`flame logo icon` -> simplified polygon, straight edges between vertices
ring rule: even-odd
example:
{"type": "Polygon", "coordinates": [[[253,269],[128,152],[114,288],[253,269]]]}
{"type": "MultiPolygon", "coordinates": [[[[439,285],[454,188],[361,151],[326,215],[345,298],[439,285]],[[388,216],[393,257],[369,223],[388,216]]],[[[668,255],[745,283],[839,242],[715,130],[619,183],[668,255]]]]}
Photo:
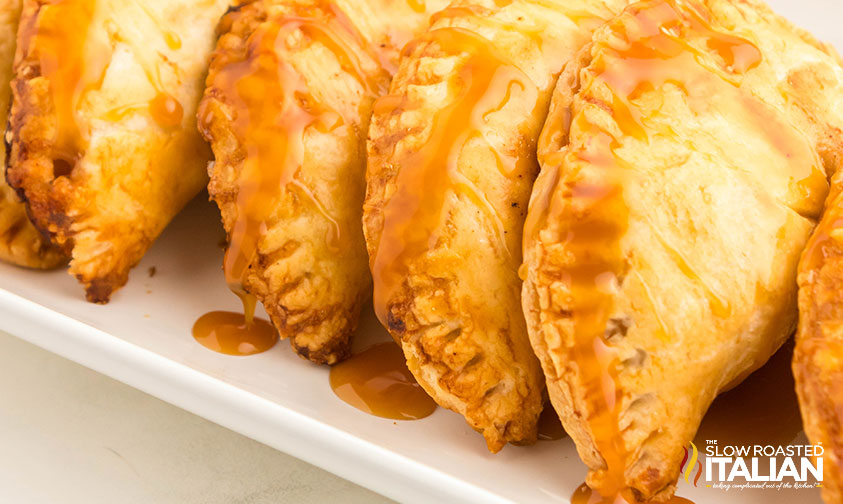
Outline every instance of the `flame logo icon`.
{"type": "Polygon", "coordinates": [[[684,456],[680,468],[680,473],[684,471],[684,478],[687,483],[691,483],[690,479],[691,473],[695,465],[697,466],[697,473],[693,480],[693,485],[696,487],[702,472],[702,466],[701,461],[698,460],[699,453],[697,448],[692,441],[690,444],[692,449],[690,461],[688,461],[689,456],[689,452],[687,448],[684,448],[684,456]],[[690,462],[686,465],[686,462],[690,462]]]}

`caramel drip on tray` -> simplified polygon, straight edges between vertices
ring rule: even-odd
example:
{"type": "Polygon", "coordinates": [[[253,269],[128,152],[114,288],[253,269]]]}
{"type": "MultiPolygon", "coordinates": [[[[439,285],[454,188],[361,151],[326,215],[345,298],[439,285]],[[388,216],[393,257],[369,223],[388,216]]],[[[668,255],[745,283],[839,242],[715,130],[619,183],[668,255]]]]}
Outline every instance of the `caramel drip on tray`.
{"type": "MultiPolygon", "coordinates": [[[[705,9],[693,0],[651,0],[635,4],[606,26],[610,32],[597,38],[592,54],[597,55],[587,70],[585,94],[591,86],[607,86],[612,94],[612,114],[622,134],[617,136],[579,114],[561,119],[571,123],[560,126],[577,130],[588,138],[583,143],[544,157],[541,191],[535,194],[525,230],[525,250],[531,250],[544,228],[559,229],[565,250],[565,263],[549,266],[568,288],[562,308],[573,327],[573,345],[568,354],[579,370],[592,438],[605,462],[605,468],[595,471],[590,480],[601,495],[582,492],[574,495],[574,502],[636,502],[626,485],[625,472],[631,461],[619,426],[623,395],[617,380],[622,365],[606,334],[614,308],[614,295],[626,274],[627,265],[620,243],[628,227],[629,211],[624,198],[624,185],[635,169],[617,154],[625,141],[648,142],[655,126],[638,98],[655,89],[674,86],[682,91],[691,110],[706,110],[712,85],[749,118],[750,132],[768,141],[782,159],[781,168],[789,170],[791,184],[804,188],[806,193],[821,187],[818,157],[805,137],[762,101],[740,87],[741,76],[761,64],[762,54],[751,41],[715,30],[705,9]]],[[[731,308],[709,286],[700,285],[707,293],[713,314],[727,317],[731,308]]],[[[678,266],[692,281],[702,283],[701,278],[681,256],[672,255],[678,266]]],[[[676,135],[674,131],[658,131],[665,135],[676,135]]]]}
{"type": "MultiPolygon", "coordinates": [[[[429,138],[421,148],[389,159],[398,169],[395,192],[383,208],[383,227],[377,250],[370,261],[374,282],[374,306],[381,323],[388,327],[387,315],[388,305],[409,271],[410,266],[434,246],[438,238],[436,230],[448,206],[448,200],[458,195],[468,196],[484,211],[497,232],[500,247],[509,253],[516,265],[520,260],[520,250],[510,245],[504,233],[504,225],[493,205],[473,183],[459,172],[457,165],[461,151],[470,142],[485,141],[496,158],[500,172],[507,176],[523,172],[525,163],[536,163],[533,157],[522,158],[497,151],[484,137],[487,115],[504,107],[514,93],[528,93],[533,103],[538,101],[538,90],[529,77],[505,56],[498,53],[490,41],[477,34],[461,28],[434,29],[409,44],[404,50],[407,55],[419,44],[435,44],[446,54],[464,58],[454,82],[460,82],[460,87],[451,91],[457,95],[433,116],[429,138]]],[[[385,96],[375,103],[375,113],[411,109],[414,105],[409,97],[385,96]]]]}
{"type": "Polygon", "coordinates": [[[417,420],[428,416],[434,412],[437,406],[417,382],[409,371],[401,348],[392,342],[386,342],[377,344],[332,367],[330,371],[330,383],[335,394],[348,404],[371,415],[398,420],[417,420]]]}
{"type": "MultiPolygon", "coordinates": [[[[260,242],[280,196],[285,191],[294,191],[321,212],[334,226],[329,241],[336,244],[341,239],[340,226],[312,191],[296,178],[304,158],[304,134],[309,127],[324,132],[353,126],[353,122],[312,96],[300,74],[284,58],[286,41],[297,31],[327,47],[337,57],[343,69],[356,77],[367,94],[373,98],[385,91],[380,80],[366,74],[361,65],[362,48],[367,46],[347,17],[331,2],[311,7],[301,7],[292,15],[283,15],[264,21],[249,37],[245,58],[223,61],[209,86],[218,92],[221,100],[231,105],[235,112],[231,125],[247,156],[237,180],[238,190],[236,202],[237,216],[229,237],[229,245],[225,253],[224,268],[228,285],[244,302],[247,318],[251,318],[255,300],[243,287],[249,267],[256,259],[260,242]]],[[[209,121],[211,117],[203,102],[199,112],[199,124],[206,138],[211,138],[209,121]]]]}
{"type": "Polygon", "coordinates": [[[263,352],[273,347],[278,340],[278,334],[274,327],[269,322],[257,318],[247,321],[244,315],[240,313],[221,311],[214,311],[202,315],[195,323],[192,330],[194,338],[206,348],[226,355],[243,356],[251,355],[263,352]]]}

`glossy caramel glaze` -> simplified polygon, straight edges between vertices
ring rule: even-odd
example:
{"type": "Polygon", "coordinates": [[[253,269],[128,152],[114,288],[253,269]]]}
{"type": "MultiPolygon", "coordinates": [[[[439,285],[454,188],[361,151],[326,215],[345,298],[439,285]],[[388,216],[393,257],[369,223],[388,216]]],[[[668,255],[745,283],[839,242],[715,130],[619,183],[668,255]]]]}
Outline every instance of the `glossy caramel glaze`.
{"type": "Polygon", "coordinates": [[[170,220],[205,185],[208,153],[195,128],[194,114],[214,37],[213,27],[228,5],[226,0],[146,0],[142,2],[110,2],[102,0],[28,0],[21,15],[13,88],[14,98],[7,137],[11,147],[6,178],[26,202],[33,222],[54,244],[72,256],[69,272],[84,284],[89,301],[103,303],[127,281],[129,270],[136,264],[170,220]]]}
{"type": "MultiPolygon", "coordinates": [[[[41,75],[50,81],[51,98],[55,106],[57,118],[56,136],[54,140],[55,158],[74,165],[82,157],[90,140],[89,126],[79,113],[80,103],[86,93],[100,88],[113,55],[113,49],[95,24],[97,2],[89,0],[59,0],[41,8],[36,22],[26,27],[21,37],[28,42],[24,50],[38,53],[41,75]],[[78,36],[80,32],[89,36],[78,36]]],[[[173,128],[181,125],[184,114],[182,105],[174,96],[164,91],[156,69],[145,68],[149,82],[158,92],[146,105],[153,119],[163,128],[173,128]]],[[[176,35],[166,30],[162,35],[171,49],[179,49],[180,45],[174,43],[176,35]]],[[[143,108],[142,105],[122,105],[119,110],[136,112],[143,108]]],[[[97,19],[96,23],[102,23],[103,19],[97,19]]]]}
{"type": "MultiPolygon", "coordinates": [[[[500,215],[472,181],[457,169],[458,157],[468,142],[484,141],[485,119],[508,104],[512,92],[527,93],[525,101],[538,107],[538,91],[531,79],[486,39],[476,33],[458,28],[433,30],[404,49],[409,55],[420,44],[433,44],[447,54],[467,54],[468,58],[460,68],[457,79],[463,83],[460,94],[447,106],[438,110],[432,120],[430,136],[422,149],[405,151],[403,156],[393,156],[389,161],[402,167],[396,178],[396,191],[382,209],[383,223],[379,243],[371,260],[371,268],[374,280],[374,304],[377,316],[384,326],[388,326],[388,304],[409,273],[408,265],[428,251],[439,238],[437,233],[447,199],[456,195],[464,196],[486,213],[498,241],[494,246],[503,251],[513,264],[520,258],[505,235],[505,227],[500,215]]],[[[518,177],[531,172],[534,161],[530,156],[516,157],[491,149],[494,164],[504,177],[518,177]]],[[[375,113],[386,115],[409,107],[408,96],[387,96],[376,103],[375,113]]]]}
{"type": "MultiPolygon", "coordinates": [[[[610,24],[619,41],[597,42],[592,52],[601,54],[589,66],[590,77],[608,87],[612,95],[612,110],[620,135],[591,124],[579,124],[590,138],[583,145],[569,151],[571,162],[599,172],[602,176],[585,178],[579,171],[569,170],[555,185],[557,189],[563,187],[570,204],[560,204],[546,199],[537,201],[530,209],[541,223],[550,220],[566,231],[565,247],[571,263],[562,272],[570,300],[566,307],[570,312],[574,342],[569,358],[578,365],[585,399],[591,412],[588,421],[595,444],[607,467],[606,483],[600,489],[606,496],[624,490],[628,455],[618,424],[623,407],[617,377],[621,364],[607,337],[611,317],[615,308],[613,290],[628,268],[620,243],[628,228],[628,210],[623,194],[627,172],[631,167],[614,153],[623,134],[646,141],[648,133],[641,119],[642,112],[632,101],[641,93],[675,83],[689,94],[696,91],[690,83],[709,72],[696,62],[697,41],[714,52],[723,51],[729,55],[728,65],[735,53],[744,56],[735,72],[743,72],[760,63],[760,53],[749,41],[716,32],[693,10],[683,10],[671,2],[656,1],[631,6],[622,18],[610,24]]],[[[537,237],[536,223],[531,220],[524,231],[528,237],[537,237]]],[[[803,150],[813,154],[809,145],[803,141],[803,150]]]]}
{"type": "Polygon", "coordinates": [[[167,93],[159,92],[149,103],[150,113],[155,121],[161,126],[165,128],[173,128],[179,126],[182,122],[184,115],[184,110],[180,102],[171,95],[167,93]]]}
{"type": "Polygon", "coordinates": [[[246,356],[264,352],[273,347],[278,339],[277,331],[269,322],[254,317],[249,321],[240,313],[221,311],[214,311],[205,314],[198,318],[192,329],[193,336],[202,346],[219,353],[235,356],[246,356]]]}
{"type": "Polygon", "coordinates": [[[368,294],[369,281],[359,224],[362,195],[362,143],[374,99],[387,91],[395,49],[388,40],[407,38],[427,17],[408,4],[348,1],[297,0],[286,2],[256,1],[228,13],[220,24],[221,37],[207,82],[206,96],[199,113],[200,131],[214,146],[216,159],[209,191],[221,208],[229,242],[223,266],[230,289],[249,302],[251,295],[262,301],[283,338],[289,336],[296,351],[315,362],[332,363],[347,357],[360,306],[368,294]],[[405,10],[411,14],[387,31],[378,23],[405,10]]]}
{"type": "Polygon", "coordinates": [[[62,0],[48,3],[40,8],[37,17],[26,19],[20,30],[20,38],[23,42],[22,51],[37,54],[41,74],[50,81],[51,98],[55,108],[57,124],[53,141],[54,157],[74,165],[85,151],[89,136],[86,124],[82,124],[77,110],[82,96],[86,91],[97,88],[102,81],[104,72],[112,57],[111,49],[102,38],[89,37],[97,3],[89,0],[62,0]]]}
{"type": "Polygon", "coordinates": [[[330,383],[333,391],[341,399],[353,407],[375,416],[398,420],[417,420],[428,416],[436,410],[436,404],[418,384],[407,368],[401,348],[391,342],[377,344],[332,367],[330,371],[330,383]]]}
{"type": "MultiPolygon", "coordinates": [[[[263,21],[249,36],[244,58],[234,60],[218,58],[214,61],[217,69],[209,80],[215,98],[228,104],[237,112],[231,123],[232,132],[240,143],[247,156],[237,180],[237,216],[230,234],[224,262],[226,279],[231,289],[241,297],[247,293],[244,283],[249,266],[256,260],[259,242],[275,209],[279,189],[297,191],[303,199],[330,222],[333,228],[328,239],[337,250],[342,236],[336,217],[325,213],[325,204],[319,201],[309,188],[296,179],[304,158],[304,132],[309,128],[330,132],[339,128],[348,128],[354,120],[344,117],[334,109],[316,100],[310,93],[302,77],[278,49],[295,31],[323,45],[336,56],[342,69],[350,73],[359,81],[371,101],[383,90],[384,80],[371,77],[360,68],[361,49],[365,43],[345,15],[332,3],[304,5],[297,10],[263,21]]],[[[214,118],[206,107],[200,110],[200,125],[206,138],[213,138],[209,123],[214,118]]],[[[236,24],[241,16],[248,16],[249,12],[242,10],[231,13],[225,23],[236,24]]]]}
{"type": "Polygon", "coordinates": [[[436,14],[427,33],[406,46],[401,66],[388,95],[377,102],[370,134],[364,226],[374,282],[374,307],[380,320],[403,346],[410,370],[439,404],[463,414],[471,426],[484,434],[490,450],[497,451],[506,442],[529,443],[535,440],[537,419],[541,411],[541,375],[529,345],[519,307],[520,236],[531,184],[536,174],[535,144],[554,78],[595,26],[621,8],[622,2],[546,2],[525,0],[497,2],[463,0],[436,14]]]}
{"type": "MultiPolygon", "coordinates": [[[[538,149],[543,171],[536,184],[525,229],[524,306],[534,346],[543,363],[551,397],[590,472],[587,482],[608,498],[623,494],[643,501],[663,499],[671,495],[683,451],[715,395],[762,365],[786,338],[795,321],[792,284],[795,262],[827,191],[824,165],[803,115],[794,114],[784,101],[800,99],[794,90],[779,91],[780,66],[790,62],[764,53],[750,30],[730,31],[731,22],[713,16],[737,16],[736,7],[721,1],[657,0],[636,3],[596,33],[593,41],[561,78],[538,149]]],[[[773,22],[759,21],[760,29],[782,30],[769,12],[773,22]]],[[[817,54],[811,44],[799,49],[817,54]]]]}

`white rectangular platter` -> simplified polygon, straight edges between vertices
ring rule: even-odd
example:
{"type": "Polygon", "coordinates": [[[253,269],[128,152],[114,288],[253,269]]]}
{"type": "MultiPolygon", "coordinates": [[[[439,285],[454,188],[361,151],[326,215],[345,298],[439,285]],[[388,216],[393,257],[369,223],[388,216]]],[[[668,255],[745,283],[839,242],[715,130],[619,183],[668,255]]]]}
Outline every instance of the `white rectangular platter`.
{"type": "MultiPolygon", "coordinates": [[[[243,358],[218,355],[198,345],[189,334],[193,323],[202,313],[217,309],[240,310],[238,299],[227,290],[221,271],[222,251],[219,244],[223,236],[216,211],[203,194],[174,221],[108,306],[85,303],[80,286],[63,271],[39,273],[0,264],[0,329],[10,333],[155,396],[401,502],[473,502],[566,503],[587,473],[569,439],[540,443],[531,447],[507,447],[497,455],[488,454],[482,437],[470,430],[460,416],[441,409],[421,421],[399,422],[373,417],[352,408],[335,397],[328,384],[328,370],[298,359],[284,341],[265,354],[243,358]],[[156,275],[147,274],[154,265],[156,275]]],[[[843,51],[843,2],[839,0],[770,0],[776,10],[843,51]]],[[[814,489],[793,494],[756,491],[719,492],[679,482],[679,494],[701,503],[820,503],[819,492],[814,489]]],[[[368,307],[359,334],[365,339],[384,337],[368,307]]]]}

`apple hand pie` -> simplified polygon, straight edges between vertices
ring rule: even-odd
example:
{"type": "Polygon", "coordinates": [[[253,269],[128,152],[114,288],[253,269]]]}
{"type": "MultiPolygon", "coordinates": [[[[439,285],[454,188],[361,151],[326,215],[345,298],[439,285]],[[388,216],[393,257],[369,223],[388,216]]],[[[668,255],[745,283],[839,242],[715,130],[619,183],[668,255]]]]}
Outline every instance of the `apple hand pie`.
{"type": "Polygon", "coordinates": [[[25,0],[21,17],[9,129],[6,138],[11,144],[7,180],[27,202],[29,214],[37,227],[71,257],[70,270],[84,285],[90,302],[107,302],[112,292],[126,283],[128,274],[175,214],[205,185],[208,150],[195,128],[195,112],[213,43],[216,22],[228,6],[228,0],[62,0],[25,0]]]}
{"type": "Polygon", "coordinates": [[[517,0],[507,2],[459,0],[434,16],[429,30],[406,47],[389,95],[377,101],[369,136],[364,226],[374,281],[374,307],[381,322],[402,346],[408,365],[418,382],[439,404],[463,415],[470,426],[483,434],[490,450],[496,452],[506,443],[530,443],[536,440],[536,422],[542,407],[544,387],[540,367],[530,347],[520,304],[520,238],[532,183],[539,170],[534,150],[555,80],[564,65],[588,39],[592,30],[627,4],[623,1],[578,0],[574,1],[517,0]]]}
{"type": "Polygon", "coordinates": [[[843,155],[839,141],[841,116],[827,106],[842,95],[843,71],[821,46],[753,0],[650,0],[634,4],[594,33],[593,41],[562,72],[539,144],[542,171],[534,187],[524,234],[525,280],[522,300],[532,343],[544,369],[550,398],[589,469],[588,484],[604,495],[622,495],[631,502],[667,499],[673,492],[683,454],[713,398],[761,366],[790,335],[796,324],[796,269],[800,254],[821,212],[828,189],[826,174],[834,172],[843,155]]]}
{"type": "MultiPolygon", "coordinates": [[[[14,190],[9,187],[4,176],[0,173],[0,260],[26,267],[44,269],[53,268],[67,261],[62,253],[45,239],[28,219],[24,205],[19,201],[14,190]]],[[[11,80],[15,47],[15,38],[21,7],[21,0],[0,0],[0,118],[1,124],[6,124],[11,94],[9,84],[11,80]]],[[[5,141],[0,147],[0,159],[6,159],[5,141]]]]}
{"type": "MultiPolygon", "coordinates": [[[[365,185],[365,137],[374,99],[386,92],[403,43],[426,25],[429,16],[423,8],[401,0],[257,0],[227,13],[220,26],[222,34],[213,58],[200,113],[200,128],[216,154],[208,191],[219,206],[229,241],[224,267],[229,286],[243,298],[248,318],[256,296],[263,304],[282,337],[289,337],[295,352],[315,362],[332,364],[349,356],[351,336],[356,329],[360,308],[370,295],[371,281],[360,223],[365,185]]],[[[443,0],[428,1],[427,7],[444,6],[443,0]]]]}

